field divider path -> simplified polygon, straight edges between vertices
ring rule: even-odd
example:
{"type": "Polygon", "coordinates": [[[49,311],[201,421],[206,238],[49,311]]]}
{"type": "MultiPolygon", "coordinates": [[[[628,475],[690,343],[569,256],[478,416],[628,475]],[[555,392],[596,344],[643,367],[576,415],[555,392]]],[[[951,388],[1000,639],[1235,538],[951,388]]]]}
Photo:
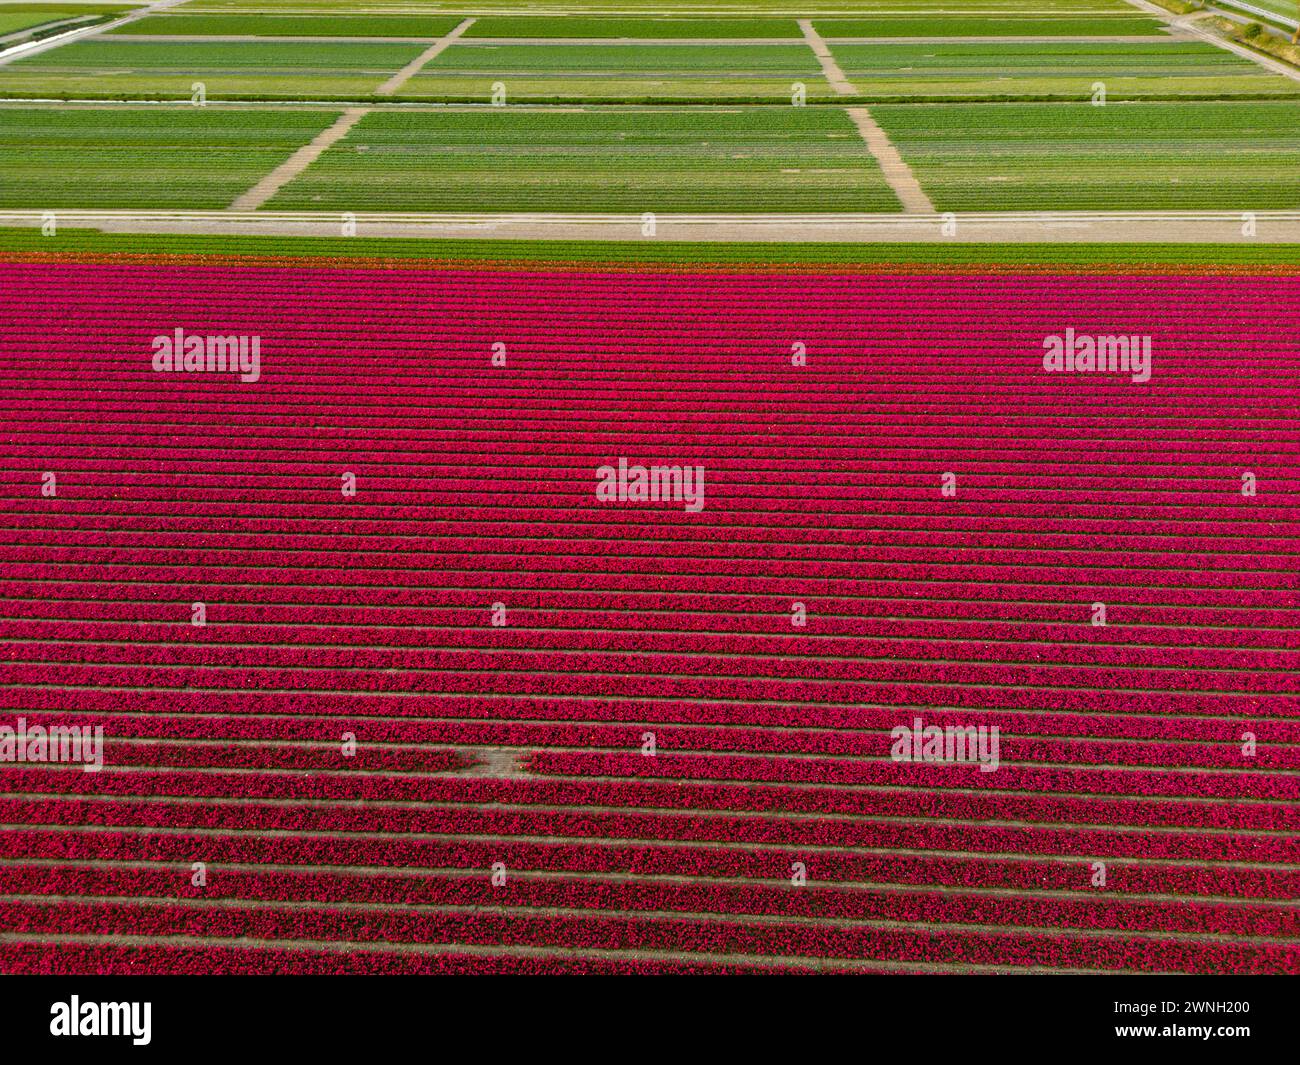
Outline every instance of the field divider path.
{"type": "Polygon", "coordinates": [[[805,40],[819,61],[824,75],[838,95],[858,95],[858,90],[849,80],[837,63],[826,42],[820,35],[809,19],[799,19],[798,23],[805,40]]]}
{"type": "Polygon", "coordinates": [[[269,200],[285,185],[304,170],[331,146],[347,134],[356,123],[368,113],[368,109],[355,107],[346,109],[335,122],[319,134],[308,144],[298,149],[283,163],[238,197],[231,205],[229,211],[250,211],[258,208],[269,200]]]}
{"type": "MultiPolygon", "coordinates": [[[[934,214],[935,208],[917,179],[883,129],[879,125],[865,106],[847,107],[847,113],[858,129],[868,149],[879,165],[885,180],[898,198],[905,213],[934,214]]],[[[857,95],[858,91],[842,71],[826,43],[808,19],[799,19],[798,23],[809,46],[816,56],[829,83],[839,95],[857,95]]]]}
{"type": "Polygon", "coordinates": [[[468,31],[476,20],[472,18],[466,18],[452,30],[380,86],[375,92],[380,95],[393,95],[413,76],[468,31]]]}
{"type": "MultiPolygon", "coordinates": [[[[287,160],[230,204],[230,211],[250,211],[258,209],[320,157],[327,149],[340,140],[370,111],[367,107],[352,107],[346,109],[334,123],[315,137],[311,142],[294,152],[287,160]]],[[[426,64],[462,36],[474,22],[474,18],[467,18],[376,89],[378,95],[392,95],[426,64]]]]}

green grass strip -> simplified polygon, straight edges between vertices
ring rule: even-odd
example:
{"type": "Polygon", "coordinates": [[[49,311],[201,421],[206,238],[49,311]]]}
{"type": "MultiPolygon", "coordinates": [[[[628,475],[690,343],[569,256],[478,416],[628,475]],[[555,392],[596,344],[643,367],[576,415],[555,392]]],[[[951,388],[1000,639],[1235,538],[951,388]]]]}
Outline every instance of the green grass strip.
{"type": "Polygon", "coordinates": [[[1043,243],[1002,244],[854,243],[678,242],[671,241],[455,240],[400,238],[119,234],[68,228],[48,238],[35,229],[0,227],[0,253],[46,253],[50,254],[243,256],[259,258],[374,258],[527,263],[607,263],[661,265],[895,266],[1150,267],[1166,268],[1263,267],[1300,268],[1300,244],[1065,244],[1043,243]]]}

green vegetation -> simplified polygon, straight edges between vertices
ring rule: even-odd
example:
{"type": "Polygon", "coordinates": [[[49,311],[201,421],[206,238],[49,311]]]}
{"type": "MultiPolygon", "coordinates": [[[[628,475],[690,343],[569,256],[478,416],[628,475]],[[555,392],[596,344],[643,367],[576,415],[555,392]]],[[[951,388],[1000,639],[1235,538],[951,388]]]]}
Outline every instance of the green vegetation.
{"type": "Polygon", "coordinates": [[[1028,15],[1021,17],[976,17],[965,15],[934,15],[930,16],[882,16],[873,18],[837,19],[813,19],[814,28],[825,38],[882,37],[1063,37],[1160,35],[1165,27],[1160,21],[1145,16],[1043,17],[1028,15]]]}
{"type": "Polygon", "coordinates": [[[795,18],[725,19],[574,17],[569,18],[541,17],[487,16],[476,20],[466,33],[466,38],[624,38],[647,39],[725,39],[731,38],[802,39],[802,34],[795,18]]]}
{"type": "MultiPolygon", "coordinates": [[[[668,7],[674,15],[711,16],[721,15],[788,14],[801,6],[788,0],[672,0],[671,5],[664,0],[482,0],[463,3],[452,0],[287,0],[281,5],[272,0],[191,0],[178,9],[186,13],[193,11],[250,11],[273,10],[286,13],[346,10],[351,13],[390,12],[396,9],[461,12],[468,15],[510,13],[513,7],[520,14],[578,14],[663,16],[668,7]]],[[[879,12],[951,11],[958,6],[966,13],[1023,13],[1026,0],[961,0],[959,6],[957,0],[822,0],[809,6],[816,14],[854,16],[879,12]]],[[[1032,0],[1035,13],[1072,12],[1108,12],[1133,14],[1133,7],[1122,0],[1032,0]]]]}
{"type": "Polygon", "coordinates": [[[545,111],[520,108],[486,108],[474,111],[372,112],[268,203],[268,208],[337,210],[630,212],[665,211],[850,211],[897,210],[898,204],[848,116],[840,109],[783,107],[770,109],[545,111]]]}
{"type": "Polygon", "coordinates": [[[1284,102],[1113,103],[1101,108],[1083,104],[983,104],[884,106],[872,109],[939,210],[1140,210],[1144,209],[1233,210],[1295,209],[1300,206],[1300,142],[1295,135],[1295,103],[1284,102]]]}
{"type": "Polygon", "coordinates": [[[149,98],[190,99],[193,82],[203,82],[208,99],[258,98],[274,94],[296,94],[321,99],[371,92],[424,50],[422,44],[320,42],[307,47],[291,42],[177,42],[116,38],[79,41],[0,67],[0,93],[61,95],[65,97],[95,99],[149,98]]]}
{"type": "MultiPolygon", "coordinates": [[[[130,9],[130,5],[48,4],[21,3],[17,4],[0,4],[0,37],[72,19],[86,20],[82,24],[88,24],[93,20],[103,20],[130,9]]],[[[69,25],[67,29],[78,28],[69,25]]],[[[15,42],[7,42],[7,47],[15,42]]]]}
{"type": "Polygon", "coordinates": [[[118,35],[239,36],[407,37],[438,38],[450,32],[462,19],[455,16],[364,16],[200,15],[159,14],[130,23],[111,32],[118,35]]]}
{"type": "Polygon", "coordinates": [[[938,97],[946,99],[1035,100],[1047,99],[1090,100],[1095,82],[1103,82],[1108,100],[1143,98],[1166,99],[1183,95],[1214,98],[1244,94],[1254,98],[1300,96],[1300,84],[1265,70],[1250,61],[1203,42],[1155,41],[1149,44],[1051,41],[1047,42],[971,42],[932,44],[832,44],[832,51],[848,78],[868,99],[901,101],[938,97]]]}
{"type": "Polygon", "coordinates": [[[505,85],[509,101],[670,99],[677,98],[789,102],[794,81],[803,83],[810,98],[828,98],[831,94],[814,53],[804,44],[715,45],[701,44],[493,45],[457,43],[439,55],[401,89],[403,96],[487,102],[497,81],[505,85]]]}
{"type": "Polygon", "coordinates": [[[0,227],[0,253],[39,253],[74,256],[143,254],[160,255],[364,258],[566,264],[602,263],[761,266],[864,266],[946,268],[1001,266],[1010,268],[1077,267],[1188,269],[1300,268],[1300,246],[1260,244],[1122,244],[986,243],[901,244],[618,241],[417,240],[404,238],[241,236],[102,233],[90,230],[60,229],[55,237],[43,237],[37,229],[0,227]]]}
{"type": "MultiPolygon", "coordinates": [[[[1268,12],[1278,18],[1280,24],[1286,24],[1293,27],[1300,18],[1300,7],[1295,0],[1247,0],[1250,7],[1268,12]]],[[[1221,0],[1224,7],[1232,8],[1236,6],[1231,0],[1221,0]]]]}
{"type": "Polygon", "coordinates": [[[334,112],[238,111],[191,108],[145,109],[80,109],[72,110],[0,108],[0,203],[1,207],[110,209],[117,208],[224,208],[338,117],[334,112]]]}

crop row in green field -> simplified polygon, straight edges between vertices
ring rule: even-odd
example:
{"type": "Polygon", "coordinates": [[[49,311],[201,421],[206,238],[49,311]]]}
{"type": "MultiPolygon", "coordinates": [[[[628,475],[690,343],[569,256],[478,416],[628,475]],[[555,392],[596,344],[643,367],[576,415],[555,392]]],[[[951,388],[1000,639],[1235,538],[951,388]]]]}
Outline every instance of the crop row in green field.
{"type": "Polygon", "coordinates": [[[1091,43],[1048,41],[1031,43],[857,44],[835,43],[830,48],[840,66],[859,91],[873,99],[918,99],[926,97],[1090,99],[1094,82],[1103,82],[1108,98],[1187,95],[1211,96],[1300,94],[1300,83],[1284,78],[1230,52],[1202,42],[1157,41],[1147,44],[1120,42],[1091,43]]]}
{"type": "Polygon", "coordinates": [[[232,36],[254,35],[258,36],[393,37],[439,38],[454,29],[463,19],[455,15],[360,16],[338,15],[300,16],[282,15],[183,15],[170,13],[149,16],[109,32],[114,35],[149,36],[153,35],[232,36]]]}
{"type": "Polygon", "coordinates": [[[982,104],[882,106],[871,109],[939,210],[1124,209],[1255,210],[1300,208],[1300,141],[1295,134],[1296,105],[1289,102],[1199,102],[1111,104],[1101,108],[1083,104],[1010,105],[982,104]]]}
{"type": "Polygon", "coordinates": [[[203,82],[208,98],[292,94],[332,98],[369,94],[424,50],[420,43],[320,42],[308,47],[292,42],[174,42],[113,38],[78,41],[0,67],[0,93],[58,94],[75,98],[121,98],[158,96],[175,99],[189,99],[193,82],[203,82]]]}
{"type": "Polygon", "coordinates": [[[503,108],[472,111],[372,112],[267,204],[267,208],[344,210],[653,212],[660,211],[865,211],[898,209],[898,203],[845,111],[828,108],[548,111],[503,108]]]}
{"type": "MultiPolygon", "coordinates": [[[[1279,76],[1246,59],[1202,42],[1050,42],[831,43],[832,53],[865,101],[1088,99],[1101,81],[1109,98],[1233,97],[1278,98],[1300,94],[1300,82],[1279,76]]],[[[789,103],[795,82],[804,84],[809,101],[833,96],[814,54],[804,43],[570,43],[497,44],[460,40],[434,58],[400,89],[398,97],[428,101],[487,102],[501,85],[509,102],[628,102],[693,101],[789,103]]],[[[93,99],[188,99],[194,82],[203,82],[208,99],[368,101],[382,83],[422,52],[423,42],[335,41],[171,41],[138,36],[83,40],[0,67],[0,94],[93,99]]]]}
{"type": "Polygon", "coordinates": [[[870,18],[813,19],[813,25],[822,36],[828,38],[877,37],[1019,37],[1155,36],[1165,32],[1163,23],[1153,18],[1134,14],[1130,8],[1130,15],[1061,16],[1040,16],[1035,13],[1022,16],[973,16],[964,13],[920,16],[887,15],[870,18]]]}
{"type": "Polygon", "coordinates": [[[0,108],[0,206],[7,208],[165,208],[222,209],[338,117],[334,112],[290,111],[226,111],[192,108],[142,109],[54,109],[0,108]]]}
{"type": "Polygon", "coordinates": [[[717,266],[851,266],[956,269],[967,267],[1046,268],[1223,269],[1300,267],[1300,247],[1284,244],[1239,244],[893,243],[821,243],[531,240],[370,238],[107,233],[62,227],[51,237],[35,229],[0,226],[0,254],[34,253],[70,256],[127,254],[306,258],[310,257],[572,265],[615,263],[619,264],[717,266]]]}
{"type": "Polygon", "coordinates": [[[440,54],[402,88],[401,96],[488,100],[495,84],[501,83],[514,101],[669,98],[677,97],[790,102],[794,82],[805,84],[809,99],[828,98],[833,94],[812,51],[805,44],[566,45],[495,45],[458,43],[440,54]]]}
{"type": "MultiPolygon", "coordinates": [[[[818,0],[813,4],[803,4],[789,0],[488,0],[457,2],[446,0],[234,0],[190,0],[178,10],[188,12],[250,12],[295,13],[301,12],[390,13],[397,11],[419,13],[443,11],[468,15],[507,14],[569,14],[632,15],[751,16],[755,14],[790,15],[794,13],[854,16],[883,12],[939,12],[960,10],[964,13],[1022,14],[1026,0],[818,0]]],[[[1033,0],[1034,13],[1132,13],[1134,8],[1123,0],[1033,0]]]]}
{"type": "MultiPolygon", "coordinates": [[[[352,211],[764,212],[891,211],[899,207],[850,119],[840,107],[660,109],[542,110],[503,108],[373,111],[271,200],[269,208],[352,211]]],[[[1300,155],[1292,103],[1239,101],[1123,104],[1034,104],[882,105],[872,109],[938,210],[1233,210],[1300,209],[1300,155]]],[[[332,111],[165,108],[0,108],[0,206],[32,208],[223,208],[336,118],[332,111]]]]}
{"type": "MultiPolygon", "coordinates": [[[[802,33],[795,18],[674,18],[487,16],[475,19],[466,34],[466,38],[570,39],[725,39],[802,40],[802,33]]],[[[1154,35],[1163,32],[1161,22],[1132,12],[1128,15],[1042,16],[880,15],[873,18],[811,20],[824,37],[993,36],[1109,36],[1154,35]]],[[[460,20],[458,16],[320,16],[159,14],[134,22],[111,32],[130,35],[214,35],[393,37],[436,37],[448,33],[460,20]]]]}

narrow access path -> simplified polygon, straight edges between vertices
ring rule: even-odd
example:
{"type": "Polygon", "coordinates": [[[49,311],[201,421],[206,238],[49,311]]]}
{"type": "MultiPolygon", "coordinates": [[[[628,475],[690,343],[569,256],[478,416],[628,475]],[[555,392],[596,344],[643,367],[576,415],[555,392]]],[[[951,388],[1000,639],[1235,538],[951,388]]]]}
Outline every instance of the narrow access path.
{"type": "MultiPolygon", "coordinates": [[[[936,210],[916,177],[866,106],[847,107],[847,113],[858,129],[868,149],[876,160],[886,181],[894,192],[905,212],[931,214],[936,210]]],[[[808,19],[801,19],[798,23],[808,44],[818,59],[827,80],[839,95],[857,95],[857,90],[840,68],[826,42],[819,34],[808,19]]]]}
{"type": "Polygon", "coordinates": [[[468,17],[446,35],[379,87],[376,92],[381,95],[393,95],[413,76],[428,63],[463,35],[476,20],[468,17]]]}
{"type": "Polygon", "coordinates": [[[301,173],[327,149],[347,134],[356,123],[369,112],[366,108],[349,108],[329,127],[319,134],[308,144],[297,150],[283,163],[238,197],[231,205],[230,210],[239,211],[255,210],[271,199],[281,188],[301,173]]]}

